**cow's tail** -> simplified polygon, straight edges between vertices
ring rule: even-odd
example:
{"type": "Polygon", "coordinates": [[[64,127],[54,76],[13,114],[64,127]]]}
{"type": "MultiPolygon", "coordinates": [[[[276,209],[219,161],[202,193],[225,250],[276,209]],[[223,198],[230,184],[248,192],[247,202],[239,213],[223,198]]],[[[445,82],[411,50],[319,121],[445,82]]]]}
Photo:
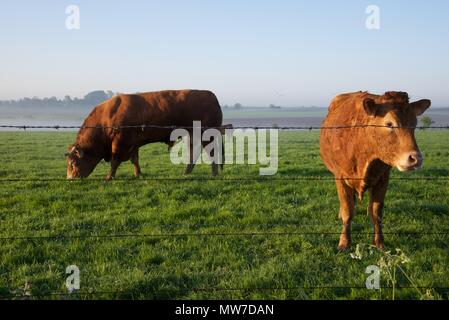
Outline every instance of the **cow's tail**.
{"type": "Polygon", "coordinates": [[[225,158],[225,154],[224,139],[222,139],[221,148],[221,169],[223,172],[224,168],[225,158]]]}
{"type": "MultiPolygon", "coordinates": [[[[220,165],[222,170],[224,170],[225,158],[225,149],[224,136],[222,140],[221,153],[221,163],[220,165]]],[[[233,125],[232,124],[229,124],[221,126],[220,131],[222,135],[225,135],[226,133],[226,129],[233,129],[233,125]]]]}

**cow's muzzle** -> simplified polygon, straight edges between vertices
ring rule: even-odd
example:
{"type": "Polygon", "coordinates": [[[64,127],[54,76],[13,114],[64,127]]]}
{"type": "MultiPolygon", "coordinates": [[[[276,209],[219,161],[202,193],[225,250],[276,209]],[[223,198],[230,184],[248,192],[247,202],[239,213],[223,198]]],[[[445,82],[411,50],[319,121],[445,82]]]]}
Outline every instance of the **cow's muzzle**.
{"type": "Polygon", "coordinates": [[[398,170],[403,172],[416,170],[420,168],[421,167],[423,162],[423,158],[421,153],[416,151],[405,153],[404,153],[399,160],[396,166],[398,170]]]}

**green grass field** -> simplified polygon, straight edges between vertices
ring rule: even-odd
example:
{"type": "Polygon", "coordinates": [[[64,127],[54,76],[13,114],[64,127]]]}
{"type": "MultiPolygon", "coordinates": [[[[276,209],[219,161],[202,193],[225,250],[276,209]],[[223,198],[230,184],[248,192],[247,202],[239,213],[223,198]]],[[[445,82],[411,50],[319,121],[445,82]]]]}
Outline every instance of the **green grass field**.
{"type": "MultiPolygon", "coordinates": [[[[74,141],[75,132],[1,132],[0,141],[0,298],[18,298],[23,295],[33,298],[60,299],[116,298],[129,299],[241,299],[392,299],[394,286],[396,299],[448,298],[449,286],[449,180],[391,180],[384,215],[384,228],[387,250],[401,249],[411,261],[401,266],[407,276],[398,271],[396,282],[392,283],[386,273],[381,274],[382,290],[366,290],[365,285],[365,267],[378,264],[382,253],[375,251],[359,260],[352,257],[357,244],[370,244],[372,228],[366,213],[367,198],[359,205],[353,228],[353,248],[348,252],[340,253],[336,248],[341,227],[337,216],[338,204],[334,183],[330,180],[316,181],[281,179],[288,177],[331,177],[319,158],[318,132],[280,132],[279,171],[275,177],[259,181],[235,181],[239,178],[258,178],[258,166],[228,165],[218,179],[207,181],[190,181],[133,179],[106,183],[94,178],[104,178],[109,167],[104,163],[100,164],[91,177],[83,181],[37,181],[41,179],[64,179],[66,167],[64,153],[68,145],[74,141]],[[81,288],[78,294],[67,295],[65,267],[75,264],[81,269],[81,288]],[[91,236],[132,235],[145,236],[97,238],[91,236]],[[17,237],[40,237],[51,236],[55,238],[11,239],[17,237]],[[7,181],[21,178],[28,181],[7,181]]],[[[393,178],[449,177],[449,131],[419,131],[417,140],[425,156],[424,169],[411,174],[401,174],[394,170],[393,178]]],[[[142,147],[141,162],[144,178],[182,178],[184,167],[172,165],[165,145],[155,144],[142,147]]],[[[202,165],[195,168],[192,178],[209,178],[210,166],[202,165]]],[[[132,168],[129,162],[119,168],[117,178],[132,178],[132,168]]]]}

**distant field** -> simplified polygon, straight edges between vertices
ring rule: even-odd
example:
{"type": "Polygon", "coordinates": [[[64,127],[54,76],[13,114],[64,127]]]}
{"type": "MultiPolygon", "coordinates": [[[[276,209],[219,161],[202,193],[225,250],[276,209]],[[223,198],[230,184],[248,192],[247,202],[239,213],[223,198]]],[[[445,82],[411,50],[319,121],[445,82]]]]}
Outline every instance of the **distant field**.
{"type": "MultiPolygon", "coordinates": [[[[134,179],[107,183],[95,179],[105,177],[108,164],[100,164],[92,176],[84,181],[69,182],[64,180],[66,167],[64,153],[76,134],[72,132],[0,132],[0,298],[14,298],[22,295],[52,299],[64,298],[185,299],[353,299],[357,298],[392,299],[391,283],[382,275],[380,291],[364,289],[367,265],[377,265],[381,254],[375,252],[358,260],[351,257],[357,244],[370,244],[372,228],[366,213],[367,198],[358,207],[354,225],[354,245],[349,252],[339,253],[336,248],[341,225],[337,217],[338,203],[334,183],[330,180],[319,181],[293,180],[288,178],[331,177],[321,162],[318,147],[318,132],[280,132],[280,159],[278,175],[260,180],[244,181],[258,178],[258,166],[228,165],[218,179],[206,181],[186,181],[134,179]],[[54,295],[65,292],[65,268],[73,263],[81,269],[81,295],[54,295]],[[23,237],[42,237],[57,236],[53,239],[19,239],[23,237]],[[45,182],[38,179],[63,179],[45,182]],[[29,181],[7,181],[24,178],[29,181]],[[112,238],[94,238],[108,235],[112,238]]],[[[391,180],[387,197],[384,222],[387,251],[400,248],[411,260],[402,266],[414,284],[398,273],[397,286],[406,287],[394,291],[396,299],[449,298],[449,180],[391,180]]],[[[417,131],[418,142],[425,156],[424,169],[411,174],[401,174],[395,171],[392,178],[449,177],[449,131],[417,131]]],[[[142,148],[141,161],[144,178],[181,178],[184,168],[170,164],[165,144],[154,144],[142,148]]],[[[193,178],[209,178],[209,166],[201,165],[194,169],[193,178]]],[[[131,178],[132,166],[127,162],[119,168],[117,178],[131,178]]]]}
{"type": "MultiPolygon", "coordinates": [[[[323,107],[286,107],[279,109],[273,109],[266,107],[245,107],[241,109],[236,109],[232,107],[226,108],[222,107],[224,120],[224,123],[236,126],[299,126],[303,127],[312,126],[320,126],[327,112],[327,108],[323,107]]],[[[68,107],[50,107],[37,109],[32,107],[10,107],[0,106],[0,125],[16,125],[21,126],[25,125],[32,126],[81,126],[84,120],[93,108],[88,106],[68,107]]],[[[431,108],[425,115],[431,116],[435,126],[444,126],[449,125],[449,108],[431,108]]]]}
{"type": "Polygon", "coordinates": [[[283,108],[279,109],[261,108],[247,108],[239,109],[227,108],[223,108],[224,118],[248,119],[267,118],[275,118],[298,117],[325,117],[327,110],[326,108],[317,108],[283,108]]]}

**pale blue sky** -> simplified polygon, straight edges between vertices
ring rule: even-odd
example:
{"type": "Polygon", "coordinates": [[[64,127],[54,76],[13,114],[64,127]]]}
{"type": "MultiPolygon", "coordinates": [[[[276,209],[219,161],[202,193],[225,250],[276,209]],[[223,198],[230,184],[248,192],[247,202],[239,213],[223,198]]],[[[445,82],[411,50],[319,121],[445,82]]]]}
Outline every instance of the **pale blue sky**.
{"type": "Polygon", "coordinates": [[[28,96],[81,96],[91,90],[102,89],[124,92],[151,91],[165,89],[197,88],[214,90],[222,104],[240,103],[253,106],[265,106],[272,103],[288,106],[315,105],[326,106],[331,97],[341,92],[367,90],[379,93],[389,90],[406,90],[414,98],[431,98],[436,106],[449,106],[449,0],[416,1],[394,0],[262,1],[258,0],[194,1],[99,1],[3,0],[0,5],[0,100],[28,96]],[[71,4],[79,5],[81,15],[81,28],[78,32],[65,29],[65,7],[71,4]],[[365,29],[366,7],[371,4],[378,5],[381,11],[381,29],[376,32],[365,29]]]}

